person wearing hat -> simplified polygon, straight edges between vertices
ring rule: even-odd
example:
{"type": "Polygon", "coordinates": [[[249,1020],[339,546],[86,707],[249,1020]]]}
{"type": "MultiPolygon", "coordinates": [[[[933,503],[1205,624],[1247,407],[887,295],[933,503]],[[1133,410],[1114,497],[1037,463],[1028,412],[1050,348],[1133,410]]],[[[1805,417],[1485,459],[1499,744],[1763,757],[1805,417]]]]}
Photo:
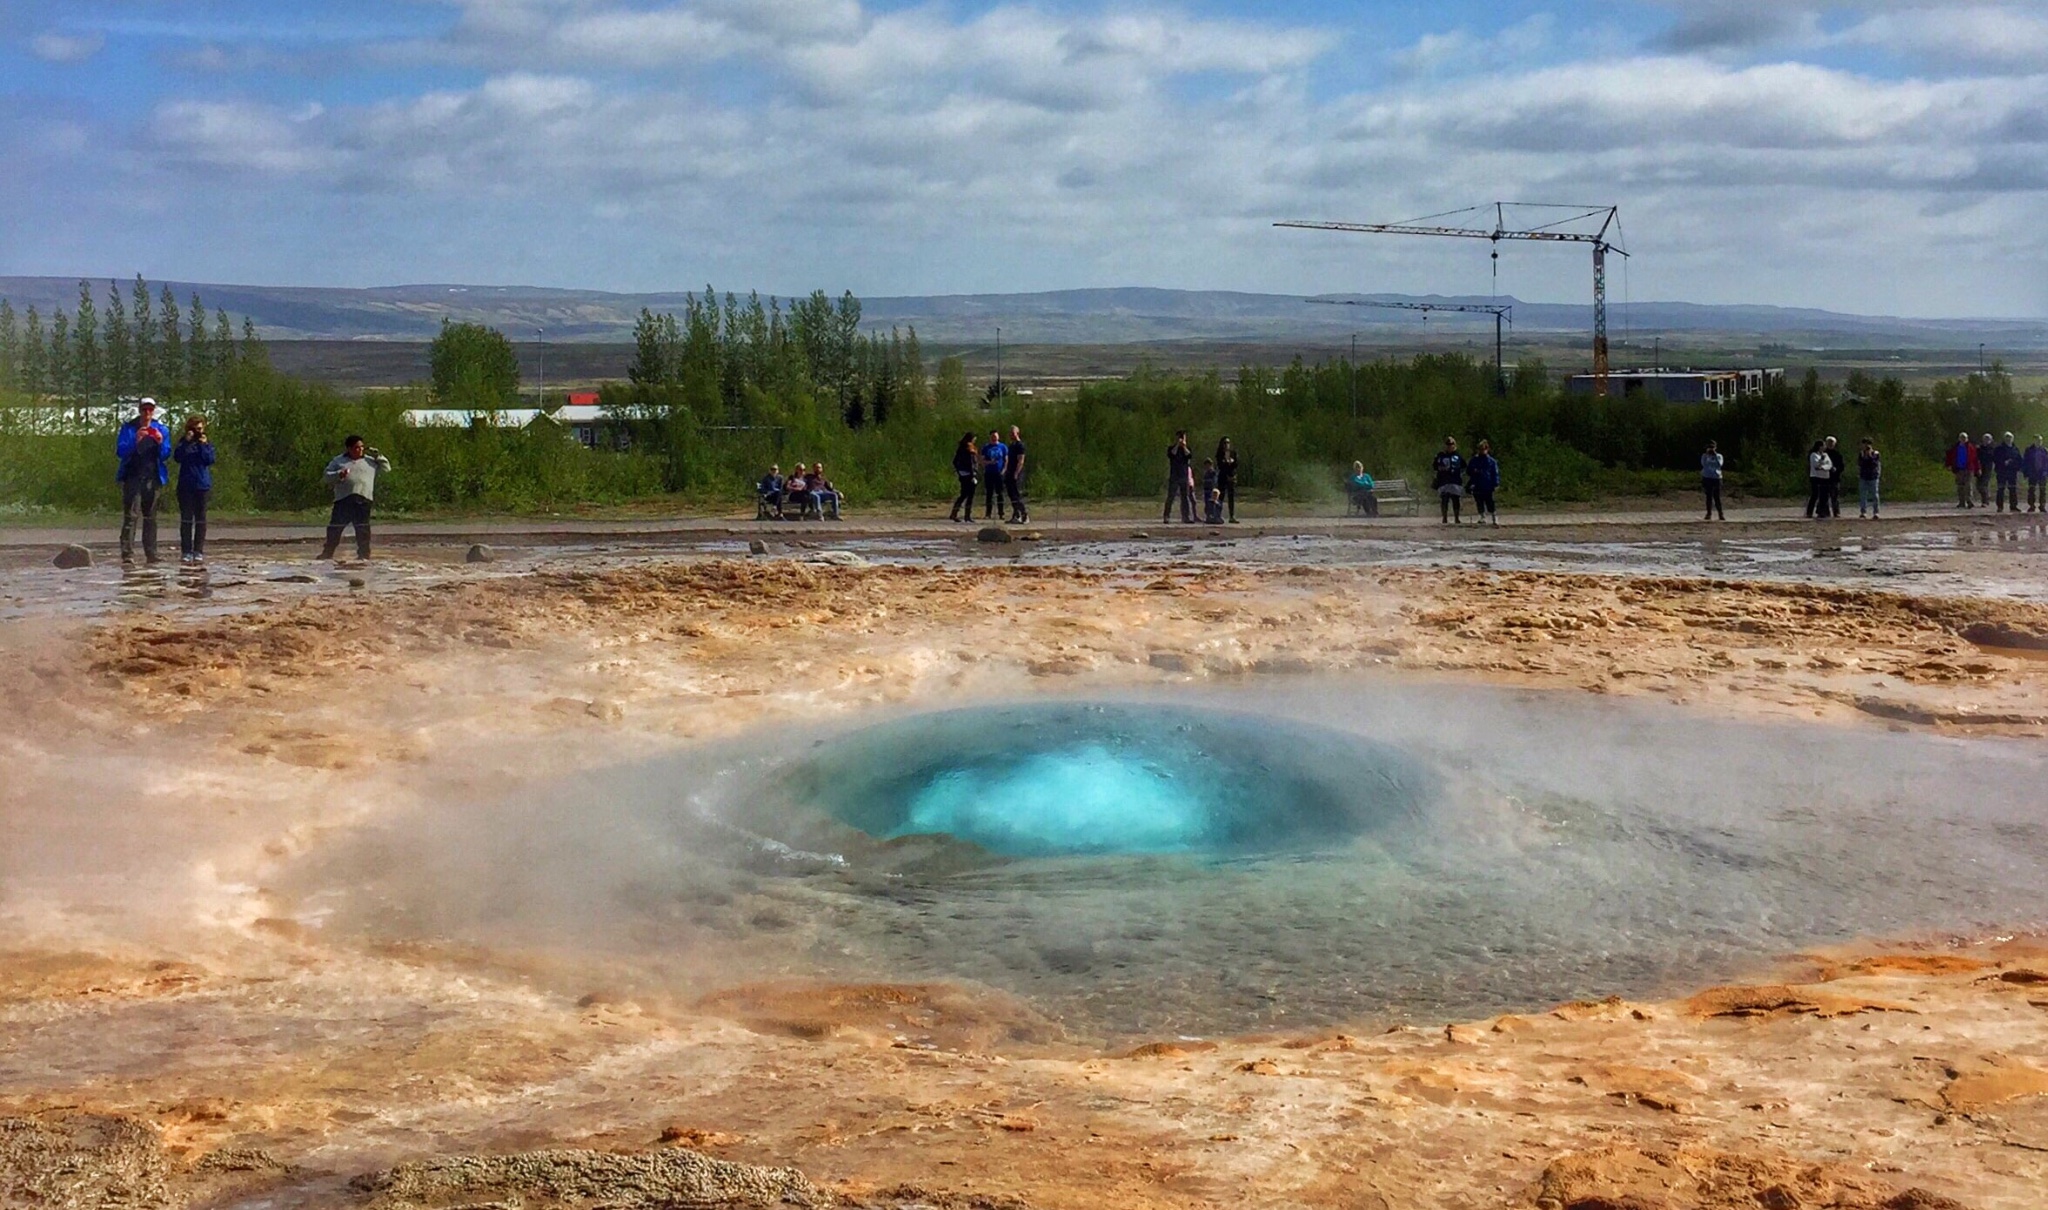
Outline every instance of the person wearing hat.
{"type": "Polygon", "coordinates": [[[155,418],[156,402],[147,396],[139,401],[136,417],[122,426],[116,438],[117,480],[122,490],[123,520],[120,532],[120,552],[123,565],[133,564],[136,532],[140,527],[144,556],[149,565],[158,563],[156,510],[159,493],[167,483],[170,460],[168,433],[155,418]]]}

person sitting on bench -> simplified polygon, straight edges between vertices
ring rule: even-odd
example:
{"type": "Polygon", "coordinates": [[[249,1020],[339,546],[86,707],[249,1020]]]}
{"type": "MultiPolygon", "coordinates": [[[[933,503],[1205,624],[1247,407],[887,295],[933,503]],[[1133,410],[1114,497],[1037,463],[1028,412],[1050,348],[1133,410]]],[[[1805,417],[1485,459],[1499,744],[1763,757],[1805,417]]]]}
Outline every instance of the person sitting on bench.
{"type": "Polygon", "coordinates": [[[815,462],[812,467],[808,481],[811,491],[811,498],[820,518],[840,519],[841,495],[827,477],[822,462],[815,462]]]}
{"type": "Polygon", "coordinates": [[[769,471],[757,484],[757,495],[762,511],[772,514],[777,519],[782,519],[786,481],[780,471],[779,465],[772,465],[769,471]]]}
{"type": "Polygon", "coordinates": [[[1368,517],[1376,517],[1380,514],[1375,490],[1376,485],[1372,476],[1367,473],[1362,462],[1354,461],[1353,472],[1347,482],[1347,490],[1352,508],[1368,517]]]}

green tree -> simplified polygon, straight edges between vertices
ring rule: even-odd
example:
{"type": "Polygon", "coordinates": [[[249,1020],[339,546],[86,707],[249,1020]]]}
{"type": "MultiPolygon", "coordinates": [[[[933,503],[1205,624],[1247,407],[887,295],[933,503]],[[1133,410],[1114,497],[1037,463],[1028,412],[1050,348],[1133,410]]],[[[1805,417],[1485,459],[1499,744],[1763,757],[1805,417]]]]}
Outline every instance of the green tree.
{"type": "Polygon", "coordinates": [[[180,327],[181,313],[169,284],[161,289],[159,314],[160,332],[160,347],[157,363],[157,376],[156,389],[167,394],[179,393],[188,375],[180,327]]]}
{"type": "Polygon", "coordinates": [[[110,281],[107,305],[103,326],[103,361],[105,386],[109,395],[118,396],[134,390],[130,333],[125,304],[118,284],[110,281]]]}
{"type": "Polygon", "coordinates": [[[69,316],[60,309],[54,312],[51,320],[47,376],[50,392],[61,399],[76,400],[77,388],[74,369],[74,351],[71,343],[69,316]]]}
{"type": "Polygon", "coordinates": [[[20,358],[19,380],[21,391],[32,397],[40,396],[49,389],[48,375],[49,365],[42,323],[36,307],[30,304],[25,313],[20,358]]]}
{"type": "Polygon", "coordinates": [[[493,411],[513,406],[517,400],[520,378],[516,356],[508,339],[498,330],[475,323],[455,323],[445,319],[429,351],[433,397],[440,406],[478,412],[493,411]]]}
{"type": "Polygon", "coordinates": [[[132,359],[135,388],[139,393],[152,395],[161,390],[157,370],[157,344],[158,332],[153,313],[151,293],[139,272],[133,283],[131,316],[133,335],[132,359]]]}
{"type": "Polygon", "coordinates": [[[0,389],[20,389],[20,362],[21,358],[20,337],[17,327],[17,318],[9,300],[0,297],[0,389]]]}
{"type": "Polygon", "coordinates": [[[69,374],[72,381],[71,393],[84,404],[98,400],[103,384],[98,344],[98,320],[89,282],[79,281],[79,303],[71,325],[71,348],[69,374]]]}
{"type": "Polygon", "coordinates": [[[939,409],[950,412],[960,412],[968,406],[970,394],[962,358],[956,355],[941,358],[934,393],[934,400],[939,409]]]}
{"type": "Polygon", "coordinates": [[[208,345],[207,358],[209,367],[208,384],[213,399],[224,399],[228,393],[228,378],[235,364],[235,350],[232,324],[224,308],[216,308],[212,335],[208,345]]]}
{"type": "Polygon", "coordinates": [[[244,316],[241,341],[238,351],[237,361],[240,366],[269,365],[267,350],[258,335],[252,318],[244,316]]]}

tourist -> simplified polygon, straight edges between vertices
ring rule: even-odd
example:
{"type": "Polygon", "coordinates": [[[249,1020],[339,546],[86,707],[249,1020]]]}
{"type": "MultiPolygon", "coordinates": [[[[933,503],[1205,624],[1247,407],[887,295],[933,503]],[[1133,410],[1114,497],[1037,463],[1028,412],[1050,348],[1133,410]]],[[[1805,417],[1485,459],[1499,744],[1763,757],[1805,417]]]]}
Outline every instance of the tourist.
{"type": "Polygon", "coordinates": [[[195,416],[186,418],[180,438],[172,452],[173,460],[180,466],[176,494],[179,511],[181,562],[189,564],[203,563],[208,521],[207,514],[216,452],[208,437],[204,417],[195,416]]]}
{"type": "Polygon", "coordinates": [[[2022,470],[2028,482],[2028,511],[2048,511],[2048,445],[2044,445],[2043,435],[2037,434],[2022,456],[2022,470]]]}
{"type": "Polygon", "coordinates": [[[769,472],[757,483],[757,494],[762,510],[772,515],[774,519],[784,519],[785,490],[787,481],[780,471],[779,465],[771,465],[769,472]]]}
{"type": "Polygon", "coordinates": [[[1467,469],[1467,477],[1476,508],[1478,522],[1483,523],[1489,520],[1495,526],[1499,525],[1494,497],[1500,482],[1500,464],[1491,452],[1490,441],[1482,439],[1467,469]]]}
{"type": "Polygon", "coordinates": [[[379,473],[387,473],[392,469],[390,461],[376,449],[367,447],[361,435],[350,435],[345,440],[343,452],[332,459],[323,474],[334,496],[321,559],[334,558],[345,529],[353,525],[357,559],[368,560],[371,554],[371,516],[376,479],[379,473]]]}
{"type": "Polygon", "coordinates": [[[1972,484],[1976,471],[1977,455],[1975,446],[1971,443],[1967,432],[1958,433],[1956,444],[1950,448],[1945,457],[1945,464],[1953,474],[1957,492],[1957,508],[1973,508],[1972,484]]]}
{"type": "Polygon", "coordinates": [[[1167,452],[1169,466],[1166,502],[1162,519],[1163,523],[1171,523],[1174,504],[1178,501],[1184,523],[1194,523],[1192,455],[1186,430],[1178,430],[1167,452]]]}
{"type": "Polygon", "coordinates": [[[2018,484],[2022,467],[2023,457],[2012,432],[2006,432],[1992,453],[1991,458],[1996,480],[1996,499],[1998,512],[2005,512],[2009,502],[2011,511],[2018,513],[2020,502],[2018,484]]]}
{"type": "Polygon", "coordinates": [[[1237,523],[1235,512],[1238,466],[1239,460],[1231,438],[1226,435],[1220,439],[1215,456],[1215,462],[1218,474],[1218,485],[1226,510],[1228,523],[1237,523]]]}
{"type": "Polygon", "coordinates": [[[1987,432],[1981,435],[1975,447],[1975,458],[1972,464],[1975,477],[1975,494],[1978,507],[1989,507],[1991,502],[1990,489],[1995,470],[1995,461],[1993,456],[1996,446],[1993,435],[1987,432]]]}
{"type": "Polygon", "coordinates": [[[1379,514],[1379,507],[1376,495],[1376,483],[1360,461],[1354,461],[1352,474],[1347,482],[1347,490],[1351,507],[1366,516],[1376,518],[1379,514]]]}
{"type": "Polygon", "coordinates": [[[1725,522],[1725,512],[1723,506],[1723,475],[1726,462],[1715,441],[1708,441],[1700,461],[1702,486],[1706,511],[1705,520],[1712,521],[1717,518],[1725,522]]]}
{"type": "Polygon", "coordinates": [[[136,417],[123,425],[116,436],[117,480],[122,489],[123,517],[119,541],[122,564],[133,564],[136,529],[140,527],[145,560],[150,564],[158,563],[156,509],[160,489],[167,483],[170,455],[168,433],[155,419],[156,403],[151,397],[139,400],[136,417]]]}
{"type": "Polygon", "coordinates": [[[1008,449],[1001,439],[1000,431],[991,430],[988,442],[981,450],[981,460],[985,491],[984,496],[984,519],[996,518],[998,505],[1003,496],[1003,484],[1008,464],[1008,449]]]}
{"type": "Polygon", "coordinates": [[[1809,496],[1806,505],[1806,516],[1810,519],[1828,519],[1827,495],[1830,475],[1832,470],[1832,460],[1826,451],[1824,440],[1815,440],[1809,452],[1808,463],[1809,496]]]}
{"type": "Polygon", "coordinates": [[[1440,499],[1441,522],[1462,524],[1462,508],[1464,459],[1458,452],[1455,438],[1446,436],[1443,448],[1433,461],[1434,485],[1440,499]]]}
{"type": "Polygon", "coordinates": [[[959,491],[949,515],[950,520],[971,522],[978,478],[979,452],[975,444],[973,432],[965,432],[957,445],[953,460],[959,491]]]}
{"type": "Polygon", "coordinates": [[[1201,498],[1204,524],[1222,524],[1220,479],[1215,459],[1205,459],[1201,481],[1201,498]]]}
{"type": "Polygon", "coordinates": [[[799,507],[799,520],[806,519],[811,513],[811,495],[803,461],[799,459],[796,463],[792,472],[785,482],[784,495],[786,502],[794,502],[799,507]]]}
{"type": "Polygon", "coordinates": [[[1011,511],[1010,522],[1024,524],[1029,518],[1024,492],[1028,450],[1022,437],[1020,426],[1012,425],[1007,456],[1006,485],[1011,511]]]}
{"type": "Polygon", "coordinates": [[[1858,457],[1859,519],[1867,513],[1872,520],[1878,518],[1881,501],[1882,456],[1875,446],[1872,438],[1867,437],[1862,440],[1858,457]]]}
{"type": "Polygon", "coordinates": [[[811,499],[820,519],[841,520],[841,508],[843,497],[826,475],[822,461],[813,463],[808,481],[811,499]]]}
{"type": "Polygon", "coordinates": [[[1834,436],[1827,436],[1824,442],[1824,449],[1830,460],[1828,491],[1827,499],[1829,515],[1838,519],[1841,514],[1840,496],[1841,492],[1841,483],[1846,471],[1846,458],[1834,436]]]}

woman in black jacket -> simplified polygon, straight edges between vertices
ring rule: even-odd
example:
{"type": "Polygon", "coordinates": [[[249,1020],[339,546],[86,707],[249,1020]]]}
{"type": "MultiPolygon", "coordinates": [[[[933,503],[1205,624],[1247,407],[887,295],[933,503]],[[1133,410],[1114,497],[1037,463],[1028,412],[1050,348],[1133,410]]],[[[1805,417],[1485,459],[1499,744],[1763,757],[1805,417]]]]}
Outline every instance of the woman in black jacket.
{"type": "Polygon", "coordinates": [[[959,495],[952,507],[950,519],[972,521],[974,500],[978,480],[979,452],[975,444],[973,432],[969,430],[960,440],[953,458],[953,467],[959,482],[959,495]],[[961,516],[964,505],[965,517],[961,516]]]}

